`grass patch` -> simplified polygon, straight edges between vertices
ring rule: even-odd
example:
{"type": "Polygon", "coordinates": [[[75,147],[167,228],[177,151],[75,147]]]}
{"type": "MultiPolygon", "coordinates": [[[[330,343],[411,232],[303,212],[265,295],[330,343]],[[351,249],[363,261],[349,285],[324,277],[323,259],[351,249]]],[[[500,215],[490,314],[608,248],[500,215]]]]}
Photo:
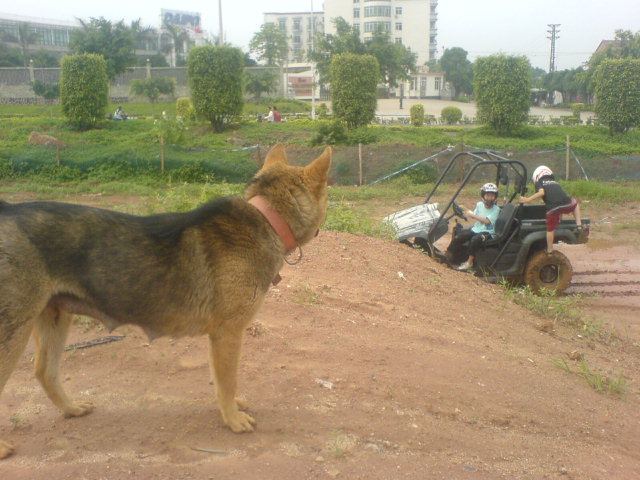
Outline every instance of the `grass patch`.
{"type": "Polygon", "coordinates": [[[618,397],[622,397],[627,390],[627,384],[621,371],[616,377],[611,377],[592,371],[588,364],[584,361],[578,362],[578,368],[574,370],[564,359],[551,361],[554,365],[568,373],[576,375],[584,379],[591,388],[598,392],[618,397]]]}
{"type": "Polygon", "coordinates": [[[394,239],[394,233],[391,227],[378,221],[372,220],[361,210],[345,204],[331,202],[327,212],[327,218],[322,229],[355,234],[362,234],[373,237],[390,239],[394,239]]]}

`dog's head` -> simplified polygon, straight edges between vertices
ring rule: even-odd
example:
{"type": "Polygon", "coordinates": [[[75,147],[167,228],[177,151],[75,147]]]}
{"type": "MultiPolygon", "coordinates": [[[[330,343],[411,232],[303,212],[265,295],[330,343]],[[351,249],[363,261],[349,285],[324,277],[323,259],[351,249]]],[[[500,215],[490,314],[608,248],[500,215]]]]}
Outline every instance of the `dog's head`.
{"type": "Polygon", "coordinates": [[[326,217],[327,194],[327,180],[331,163],[332,149],[328,146],[322,154],[306,167],[289,166],[283,144],[277,144],[267,154],[264,165],[249,184],[245,192],[246,199],[260,195],[265,196],[272,208],[276,210],[288,223],[297,241],[301,245],[306,243],[313,238],[326,217]]]}

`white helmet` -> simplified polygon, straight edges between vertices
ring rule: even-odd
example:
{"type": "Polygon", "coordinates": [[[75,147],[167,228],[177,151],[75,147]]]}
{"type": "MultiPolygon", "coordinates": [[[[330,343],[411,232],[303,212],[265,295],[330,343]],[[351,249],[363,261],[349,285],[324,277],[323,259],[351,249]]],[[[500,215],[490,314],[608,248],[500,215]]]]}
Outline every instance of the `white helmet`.
{"type": "Polygon", "coordinates": [[[539,165],[534,171],[532,175],[532,180],[534,184],[538,182],[542,177],[547,176],[551,176],[554,174],[553,173],[549,167],[543,165],[539,165]]]}
{"type": "Polygon", "coordinates": [[[498,188],[495,184],[491,183],[487,183],[482,186],[481,191],[481,197],[484,198],[485,193],[494,193],[497,198],[498,194],[498,188]]]}

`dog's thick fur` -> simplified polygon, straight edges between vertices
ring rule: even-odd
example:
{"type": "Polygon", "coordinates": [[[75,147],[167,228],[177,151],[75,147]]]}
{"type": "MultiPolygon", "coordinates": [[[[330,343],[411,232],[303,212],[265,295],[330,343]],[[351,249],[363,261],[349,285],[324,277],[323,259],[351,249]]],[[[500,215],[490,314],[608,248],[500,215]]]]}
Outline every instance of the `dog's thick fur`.
{"type": "MultiPolygon", "coordinates": [[[[245,189],[245,198],[233,197],[214,200],[193,211],[140,217],[84,206],[52,202],[11,204],[0,201],[0,393],[33,331],[36,346],[35,373],[51,401],[67,416],[82,416],[92,411],[94,405],[69,400],[59,380],[58,366],[73,313],[87,315],[102,321],[109,329],[125,324],[139,325],[151,337],[208,335],[211,371],[223,420],[234,432],[251,432],[256,421],[243,411],[247,406],[236,398],[236,379],[242,334],[261,304],[270,284],[281,269],[286,252],[283,242],[262,213],[246,200],[259,195],[285,220],[299,246],[312,239],[325,219],[327,198],[327,179],[331,161],[330,147],[307,167],[288,166],[283,145],[270,149],[263,167],[245,189]]],[[[14,450],[10,444],[0,440],[0,459],[9,456],[14,450]]]]}

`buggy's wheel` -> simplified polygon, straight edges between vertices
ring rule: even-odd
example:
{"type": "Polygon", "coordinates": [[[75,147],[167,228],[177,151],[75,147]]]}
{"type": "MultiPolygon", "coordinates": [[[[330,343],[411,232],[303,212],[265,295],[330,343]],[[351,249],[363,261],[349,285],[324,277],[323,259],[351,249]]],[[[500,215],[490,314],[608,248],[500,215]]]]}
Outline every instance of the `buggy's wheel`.
{"type": "Polygon", "coordinates": [[[532,288],[535,292],[539,292],[542,288],[552,291],[561,292],[568,288],[571,281],[573,271],[569,260],[565,255],[558,251],[548,254],[543,250],[532,255],[525,268],[524,277],[524,283],[532,288]]]}

